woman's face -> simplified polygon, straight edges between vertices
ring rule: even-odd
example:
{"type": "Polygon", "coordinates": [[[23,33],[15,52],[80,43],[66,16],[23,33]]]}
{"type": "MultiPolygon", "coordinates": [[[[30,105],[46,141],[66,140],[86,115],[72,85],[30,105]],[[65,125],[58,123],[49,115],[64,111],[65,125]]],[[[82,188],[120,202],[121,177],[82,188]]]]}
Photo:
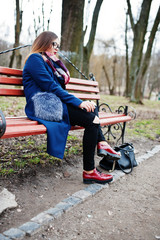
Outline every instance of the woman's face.
{"type": "Polygon", "coordinates": [[[53,40],[51,45],[49,49],[46,51],[49,52],[52,54],[56,55],[56,54],[58,51],[60,47],[60,42],[58,38],[53,40]]]}

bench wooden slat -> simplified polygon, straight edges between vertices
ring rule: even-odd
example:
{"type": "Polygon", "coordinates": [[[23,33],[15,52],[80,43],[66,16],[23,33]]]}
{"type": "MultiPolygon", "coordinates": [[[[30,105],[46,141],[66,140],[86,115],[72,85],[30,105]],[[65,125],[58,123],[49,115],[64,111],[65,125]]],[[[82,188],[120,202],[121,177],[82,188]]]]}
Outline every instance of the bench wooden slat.
{"type": "Polygon", "coordinates": [[[19,121],[23,120],[27,120],[32,121],[26,116],[16,116],[18,117],[14,116],[8,116],[7,115],[6,120],[13,120],[11,119],[17,120],[21,120],[19,121]]]}
{"type": "Polygon", "coordinates": [[[101,126],[110,125],[118,123],[130,121],[132,118],[131,117],[127,115],[127,116],[122,117],[118,117],[106,119],[101,119],[100,122],[101,126]]]}
{"type": "Polygon", "coordinates": [[[67,90],[78,91],[88,92],[99,93],[99,89],[94,87],[87,87],[78,85],[68,84],[66,87],[67,90]]]}
{"type": "MultiPolygon", "coordinates": [[[[23,70],[19,69],[9,68],[0,66],[0,73],[1,75],[16,76],[22,77],[22,74],[23,70]]],[[[98,82],[90,80],[86,80],[74,78],[71,78],[69,83],[74,84],[83,85],[94,86],[98,86],[98,82]]]]}
{"type": "MultiPolygon", "coordinates": [[[[44,125],[40,124],[36,125],[32,126],[34,125],[27,126],[25,129],[24,126],[18,126],[15,128],[14,129],[11,125],[11,127],[7,127],[5,134],[0,138],[2,139],[11,138],[23,136],[37,135],[41,134],[45,134],[47,131],[46,127],[44,125]]],[[[83,127],[77,126],[73,126],[72,125],[71,130],[74,130],[83,129],[83,127]]]]}
{"type": "MultiPolygon", "coordinates": [[[[108,118],[112,117],[116,117],[119,116],[117,117],[127,116],[124,114],[112,113],[108,112],[110,113],[104,112],[99,112],[99,117],[102,119],[107,117],[108,118]]],[[[32,121],[26,116],[17,116],[19,117],[12,116],[8,116],[10,117],[6,117],[7,122],[8,121],[10,120],[23,121],[32,121]]]]}
{"type": "Polygon", "coordinates": [[[72,83],[80,85],[82,85],[95,86],[95,87],[98,86],[98,82],[90,80],[86,80],[74,78],[71,78],[69,83],[71,83],[72,85],[72,83]]]}
{"type": "Polygon", "coordinates": [[[6,123],[7,129],[8,127],[12,127],[25,126],[27,129],[29,125],[30,126],[40,125],[37,121],[33,121],[29,120],[24,121],[22,120],[23,121],[11,120],[12,121],[7,120],[6,123]]]}
{"type": "MultiPolygon", "coordinates": [[[[97,89],[95,88],[99,85],[97,84],[99,83],[88,80],[80,80],[71,78],[70,81],[67,86],[71,86],[69,85],[73,86],[78,85],[77,87],[79,86],[80,90],[82,85],[87,86],[95,87],[92,89],[97,89]]],[[[21,78],[11,77],[13,78],[9,77],[0,76],[0,82],[1,84],[10,85],[23,85],[22,82],[22,77],[20,74],[21,78]]],[[[1,71],[0,73],[1,75],[1,71]]]]}
{"type": "Polygon", "coordinates": [[[107,118],[121,117],[126,116],[125,114],[112,113],[108,112],[110,113],[104,112],[99,112],[99,117],[100,119],[107,118]]]}
{"type": "Polygon", "coordinates": [[[100,99],[100,95],[98,94],[90,94],[76,93],[71,93],[78,98],[88,100],[99,100],[100,99]]]}
{"type": "Polygon", "coordinates": [[[28,119],[24,120],[23,119],[21,120],[12,119],[10,120],[6,120],[6,123],[7,127],[16,126],[23,126],[34,125],[38,125],[38,122],[36,121],[26,120],[28,119]]]}
{"type": "Polygon", "coordinates": [[[4,67],[0,66],[0,73],[4,75],[16,76],[20,76],[21,78],[22,74],[22,70],[18,69],[4,67]]]}
{"type": "MultiPolygon", "coordinates": [[[[6,118],[6,121],[7,127],[16,126],[25,126],[27,127],[29,125],[36,125],[40,124],[36,121],[31,120],[26,117],[22,117],[16,118],[18,117],[14,117],[10,118],[6,118]]],[[[116,118],[117,121],[117,119],[121,119],[125,120],[125,118],[128,122],[128,116],[127,116],[123,114],[113,113],[107,113],[99,112],[99,116],[101,120],[106,118],[108,119],[108,123],[111,122],[110,118],[116,118]]]]}
{"type": "Polygon", "coordinates": [[[0,96],[24,96],[24,91],[21,89],[0,89],[0,96]]]}
{"type": "Polygon", "coordinates": [[[22,78],[18,78],[12,77],[14,78],[8,77],[4,77],[0,76],[0,84],[9,85],[18,85],[22,86],[22,78]]]}
{"type": "MultiPolygon", "coordinates": [[[[40,124],[36,121],[28,120],[30,119],[26,118],[22,117],[23,118],[13,119],[15,118],[8,119],[8,117],[6,121],[7,123],[7,128],[5,133],[2,138],[2,139],[7,138],[9,138],[21,136],[27,136],[32,135],[45,134],[46,132],[46,128],[44,125],[40,124]]],[[[110,113],[109,115],[108,113],[108,118],[104,118],[100,119],[100,122],[101,126],[110,125],[118,123],[130,121],[132,117],[128,116],[119,114],[115,114],[115,117],[111,117],[110,113]]],[[[71,130],[83,129],[83,127],[77,126],[73,126],[72,125],[71,130]]]]}
{"type": "Polygon", "coordinates": [[[46,132],[47,131],[45,126],[41,124],[37,124],[39,125],[31,125],[24,127],[25,126],[20,126],[12,127],[14,126],[8,127],[7,126],[6,131],[5,133],[2,137],[2,139],[7,138],[17,137],[22,136],[37,135],[41,134],[45,134],[46,132]]]}
{"type": "MultiPolygon", "coordinates": [[[[20,89],[0,89],[0,96],[24,96],[24,91],[20,89]]],[[[98,94],[91,94],[75,93],[71,93],[78,98],[82,99],[91,100],[98,100],[100,99],[100,95],[98,94]]]]}

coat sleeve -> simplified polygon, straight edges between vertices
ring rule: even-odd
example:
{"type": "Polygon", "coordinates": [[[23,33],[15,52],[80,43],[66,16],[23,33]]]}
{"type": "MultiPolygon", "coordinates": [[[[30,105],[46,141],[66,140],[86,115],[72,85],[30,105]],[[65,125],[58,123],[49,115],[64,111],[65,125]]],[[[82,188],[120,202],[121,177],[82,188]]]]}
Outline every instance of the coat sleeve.
{"type": "MultiPolygon", "coordinates": [[[[40,88],[42,91],[51,92],[52,92],[58,96],[62,101],[62,102],[73,105],[78,107],[82,102],[83,101],[77,98],[73,95],[68,93],[66,90],[62,89],[60,85],[57,84],[47,70],[45,66],[45,63],[41,55],[37,54],[31,54],[25,64],[25,71],[26,73],[31,75],[31,79],[33,79],[40,88]]],[[[25,77],[25,72],[23,75],[24,79],[25,77]]]]}

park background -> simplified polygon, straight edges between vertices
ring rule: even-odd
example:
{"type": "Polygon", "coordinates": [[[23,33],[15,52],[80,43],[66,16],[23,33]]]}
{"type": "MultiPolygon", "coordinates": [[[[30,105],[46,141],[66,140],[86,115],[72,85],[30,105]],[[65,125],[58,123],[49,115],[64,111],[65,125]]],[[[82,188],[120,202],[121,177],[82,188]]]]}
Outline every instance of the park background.
{"type": "MultiPolygon", "coordinates": [[[[1,6],[0,13],[1,19],[0,30],[1,28],[0,49],[2,51],[14,47],[27,44],[32,44],[36,36],[41,32],[45,30],[55,31],[61,40],[61,51],[83,72],[88,76],[91,71],[99,83],[102,92],[112,95],[116,95],[129,97],[131,101],[142,103],[144,98],[158,99],[160,90],[160,69],[159,65],[160,51],[160,35],[159,30],[160,12],[158,0],[130,0],[114,1],[104,0],[83,0],[79,1],[73,0],[50,0],[46,1],[28,0],[6,0],[1,6]]],[[[0,55],[0,65],[21,68],[24,66],[24,60],[31,47],[0,55]]],[[[70,71],[72,77],[81,77],[72,66],[65,62],[70,71]]]]}

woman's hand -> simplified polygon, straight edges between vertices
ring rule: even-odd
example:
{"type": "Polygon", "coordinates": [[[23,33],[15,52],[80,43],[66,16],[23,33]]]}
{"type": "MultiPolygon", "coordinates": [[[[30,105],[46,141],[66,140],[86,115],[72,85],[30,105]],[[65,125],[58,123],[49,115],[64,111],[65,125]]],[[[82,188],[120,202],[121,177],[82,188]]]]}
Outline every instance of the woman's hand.
{"type": "Polygon", "coordinates": [[[92,101],[84,101],[78,106],[82,109],[86,109],[87,112],[94,112],[94,110],[96,106],[96,104],[92,101]]]}

